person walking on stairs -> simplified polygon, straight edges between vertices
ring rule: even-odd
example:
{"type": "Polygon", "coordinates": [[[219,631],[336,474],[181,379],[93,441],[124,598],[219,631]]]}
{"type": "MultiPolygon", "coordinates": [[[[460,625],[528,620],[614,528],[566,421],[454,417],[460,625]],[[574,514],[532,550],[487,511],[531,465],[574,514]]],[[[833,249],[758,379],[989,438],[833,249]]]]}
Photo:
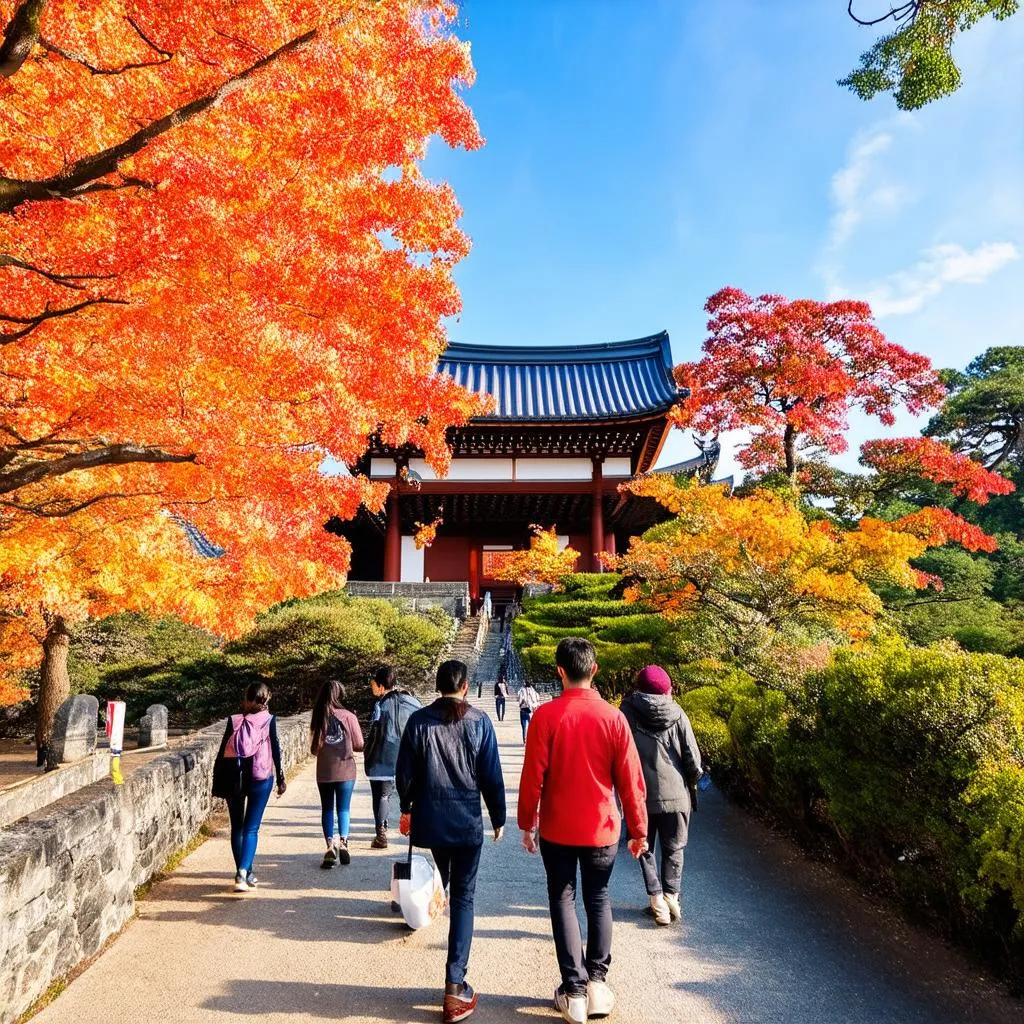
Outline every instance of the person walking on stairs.
{"type": "Polygon", "coordinates": [[[466,981],[474,927],[474,897],[483,840],[481,797],[486,804],[495,842],[501,838],[506,819],[506,798],[496,736],[488,715],[468,703],[468,668],[462,661],[445,661],[437,670],[438,700],[411,715],[400,745],[396,775],[402,815],[400,826],[403,835],[410,835],[412,845],[429,848],[449,896],[450,919],[442,1018],[444,1024],[454,1024],[469,1017],[477,1006],[477,994],[466,981]]]}
{"type": "Polygon", "coordinates": [[[644,777],[629,726],[621,712],[606,703],[592,685],[598,668],[592,643],[582,638],[561,639],[555,653],[557,672],[564,688],[562,695],[538,708],[528,732],[518,800],[518,820],[524,848],[532,854],[540,850],[546,872],[550,914],[561,983],[555,992],[554,1006],[568,1024],[584,1024],[589,1017],[605,1017],[613,1011],[615,997],[606,980],[611,961],[612,915],[608,889],[618,847],[621,820],[615,799],[618,792],[628,828],[630,852],[635,859],[646,850],[647,820],[644,777]],[[585,954],[576,910],[577,871],[580,877],[588,931],[585,954]]]}
{"type": "Polygon", "coordinates": [[[506,707],[506,702],[509,695],[508,687],[502,672],[498,677],[498,679],[494,686],[494,694],[497,720],[500,722],[504,720],[506,707]]]}
{"type": "Polygon", "coordinates": [[[391,796],[394,791],[396,763],[402,735],[411,714],[423,706],[413,695],[397,686],[397,672],[392,666],[382,665],[377,669],[371,684],[371,691],[377,699],[366,738],[364,754],[364,771],[370,783],[375,827],[375,837],[370,844],[372,849],[386,849],[388,845],[389,812],[391,796]]]}
{"type": "Polygon", "coordinates": [[[321,804],[323,832],[327,847],[321,866],[327,870],[337,863],[344,865],[350,864],[349,844],[350,808],[356,777],[354,753],[364,750],[364,739],[356,716],[344,706],[345,692],[343,685],[338,680],[330,680],[322,686],[313,708],[311,720],[311,753],[316,756],[316,778],[321,804]]]}
{"type": "Polygon", "coordinates": [[[701,756],[689,718],[672,698],[672,681],[662,667],[650,664],[636,675],[633,689],[622,702],[621,709],[631,729],[639,754],[647,790],[646,803],[648,818],[648,850],[640,856],[639,861],[654,918],[658,925],[667,925],[681,918],[680,898],[685,846],[687,842],[689,821],[696,804],[697,785],[702,775],[701,756]],[[660,843],[660,873],[655,857],[655,846],[660,843]]]}
{"type": "Polygon", "coordinates": [[[523,743],[526,744],[529,724],[533,714],[540,705],[540,696],[530,683],[526,682],[519,690],[518,697],[523,743]]]}
{"type": "Polygon", "coordinates": [[[226,798],[231,828],[231,847],[236,869],[234,891],[242,893],[256,888],[257,880],[253,868],[262,817],[276,782],[277,794],[282,796],[286,790],[275,717],[267,710],[272,694],[266,683],[252,683],[244,692],[242,713],[229,716],[218,759],[228,764],[237,763],[240,771],[239,790],[226,798]]]}

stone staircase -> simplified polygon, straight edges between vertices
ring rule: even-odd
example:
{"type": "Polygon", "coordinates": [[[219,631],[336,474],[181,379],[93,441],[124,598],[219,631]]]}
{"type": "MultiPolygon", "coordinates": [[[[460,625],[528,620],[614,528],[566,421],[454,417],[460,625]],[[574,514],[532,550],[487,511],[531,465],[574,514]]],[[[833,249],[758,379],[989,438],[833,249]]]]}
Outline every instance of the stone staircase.
{"type": "Polygon", "coordinates": [[[502,633],[498,624],[491,622],[484,644],[470,673],[471,690],[482,682],[485,688],[489,685],[496,683],[501,660],[502,633]]]}

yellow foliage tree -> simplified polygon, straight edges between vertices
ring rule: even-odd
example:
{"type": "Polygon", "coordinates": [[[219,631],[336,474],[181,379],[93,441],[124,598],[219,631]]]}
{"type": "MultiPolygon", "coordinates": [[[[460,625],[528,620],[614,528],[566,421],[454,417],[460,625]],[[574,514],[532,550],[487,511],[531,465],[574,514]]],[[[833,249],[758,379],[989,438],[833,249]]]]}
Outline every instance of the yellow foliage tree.
{"type": "Polygon", "coordinates": [[[509,552],[498,559],[494,572],[495,578],[522,586],[529,584],[548,584],[558,589],[563,578],[573,572],[581,554],[571,547],[560,548],[555,527],[546,528],[534,525],[532,529],[534,534],[528,550],[509,552]]]}
{"type": "Polygon", "coordinates": [[[853,530],[841,530],[827,519],[809,519],[793,500],[763,488],[743,497],[730,496],[723,487],[680,484],[670,477],[659,475],[635,480],[624,486],[636,495],[654,498],[675,516],[633,541],[628,551],[612,561],[612,568],[637,581],[627,592],[627,599],[646,601],[672,616],[703,612],[737,652],[795,625],[826,627],[856,640],[870,635],[883,605],[871,585],[886,583],[906,587],[942,586],[940,581],[911,567],[910,562],[929,548],[954,541],[972,550],[994,549],[994,540],[945,509],[926,509],[889,523],[865,516],[853,530]]]}

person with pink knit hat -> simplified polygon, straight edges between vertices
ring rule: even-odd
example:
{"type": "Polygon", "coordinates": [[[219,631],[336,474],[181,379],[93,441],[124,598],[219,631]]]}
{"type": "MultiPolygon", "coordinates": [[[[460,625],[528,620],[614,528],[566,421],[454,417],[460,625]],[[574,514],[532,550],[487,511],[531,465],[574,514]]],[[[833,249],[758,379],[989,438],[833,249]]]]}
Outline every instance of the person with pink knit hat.
{"type": "Polygon", "coordinates": [[[649,665],[636,674],[633,689],[622,702],[621,709],[629,724],[638,751],[646,785],[646,806],[648,817],[648,849],[638,858],[655,920],[661,926],[681,919],[680,897],[684,854],[691,814],[696,804],[696,786],[702,774],[701,756],[689,719],[672,697],[672,682],[666,671],[658,665],[649,665]],[[655,846],[660,844],[660,871],[655,856],[655,846]]]}

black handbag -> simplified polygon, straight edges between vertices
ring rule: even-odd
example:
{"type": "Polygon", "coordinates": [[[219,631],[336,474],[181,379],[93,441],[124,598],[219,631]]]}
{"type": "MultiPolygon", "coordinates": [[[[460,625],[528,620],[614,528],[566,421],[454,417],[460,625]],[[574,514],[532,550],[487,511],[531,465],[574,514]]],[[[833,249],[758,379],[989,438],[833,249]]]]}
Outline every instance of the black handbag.
{"type": "Polygon", "coordinates": [[[213,768],[211,793],[213,797],[231,800],[243,794],[244,786],[242,759],[238,757],[225,757],[226,738],[215,760],[213,768]]]}

